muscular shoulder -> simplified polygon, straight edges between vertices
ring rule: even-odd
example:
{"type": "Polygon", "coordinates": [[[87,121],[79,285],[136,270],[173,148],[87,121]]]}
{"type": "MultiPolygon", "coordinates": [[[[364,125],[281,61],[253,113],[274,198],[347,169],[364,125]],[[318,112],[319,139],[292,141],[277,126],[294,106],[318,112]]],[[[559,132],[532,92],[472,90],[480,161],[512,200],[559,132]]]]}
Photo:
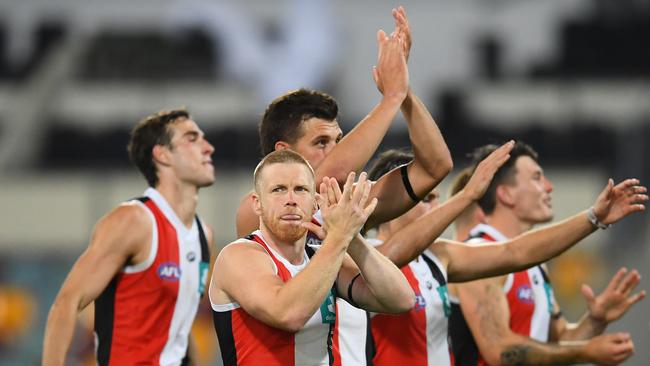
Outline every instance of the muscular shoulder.
{"type": "Polygon", "coordinates": [[[150,240],[152,233],[152,218],[145,208],[136,203],[130,202],[120,205],[103,217],[96,225],[94,231],[91,246],[108,246],[113,250],[123,251],[132,254],[136,253],[140,248],[145,246],[150,240]]]}
{"type": "Polygon", "coordinates": [[[215,263],[215,274],[219,287],[227,287],[228,280],[244,276],[249,278],[264,273],[275,273],[276,269],[272,259],[263,247],[257,243],[246,239],[240,239],[225,246],[220,252],[215,263]]]}

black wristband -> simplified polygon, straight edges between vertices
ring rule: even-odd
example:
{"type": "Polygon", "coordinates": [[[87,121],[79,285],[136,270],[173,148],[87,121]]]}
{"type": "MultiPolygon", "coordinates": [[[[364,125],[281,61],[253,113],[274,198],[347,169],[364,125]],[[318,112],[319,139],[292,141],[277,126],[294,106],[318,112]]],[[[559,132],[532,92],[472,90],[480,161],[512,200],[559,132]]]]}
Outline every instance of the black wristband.
{"type": "Polygon", "coordinates": [[[351,281],[349,284],[347,292],[348,298],[348,302],[355,307],[360,308],[353,299],[352,292],[353,285],[356,279],[358,279],[361,274],[362,273],[358,273],[351,281]]]}
{"type": "Polygon", "coordinates": [[[406,191],[410,198],[416,203],[420,202],[421,199],[417,197],[412,187],[408,176],[407,165],[407,164],[400,166],[401,177],[402,175],[402,181],[406,191]]]}

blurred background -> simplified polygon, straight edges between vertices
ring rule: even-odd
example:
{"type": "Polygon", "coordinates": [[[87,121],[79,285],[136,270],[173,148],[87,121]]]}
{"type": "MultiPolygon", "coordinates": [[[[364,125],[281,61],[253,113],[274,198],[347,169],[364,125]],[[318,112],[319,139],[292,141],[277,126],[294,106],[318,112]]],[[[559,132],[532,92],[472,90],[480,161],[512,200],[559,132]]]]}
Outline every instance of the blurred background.
{"type": "MultiPolygon", "coordinates": [[[[400,3],[383,0],[248,0],[236,1],[112,0],[2,0],[0,10],[0,365],[40,365],[43,330],[49,307],[72,264],[86,246],[94,223],[115,205],[144,192],[145,182],[130,164],[125,149],[130,129],[139,119],[160,109],[186,105],[216,148],[217,184],[202,191],[199,213],[215,229],[218,248],[235,239],[234,214],[240,198],[251,188],[252,170],[260,158],[256,126],[267,104],[281,93],[304,86],[329,92],[340,102],[340,125],[347,132],[381,99],[370,74],[377,57],[375,38],[377,29],[393,30],[390,8],[404,4],[413,30],[413,47],[409,63],[411,86],[428,106],[442,130],[458,170],[467,164],[466,156],[474,147],[513,138],[527,141],[540,153],[541,163],[554,184],[553,201],[557,220],[590,206],[608,178],[637,177],[650,184],[650,34],[650,0],[557,0],[535,1],[481,0],[406,0],[400,3]]],[[[647,289],[650,276],[650,216],[644,213],[596,234],[551,263],[551,278],[566,316],[577,321],[586,308],[579,287],[586,282],[599,292],[620,266],[637,267],[645,278],[639,288],[647,289]]],[[[608,330],[630,330],[636,344],[636,353],[628,365],[647,365],[650,358],[650,303],[645,299],[608,330]]],[[[69,358],[69,365],[93,365],[92,313],[83,313],[69,358]]],[[[208,306],[201,311],[195,328],[203,365],[221,364],[208,306]]],[[[406,126],[401,116],[395,120],[380,149],[408,146],[406,126]]],[[[441,187],[445,193],[449,178],[441,187]]]]}

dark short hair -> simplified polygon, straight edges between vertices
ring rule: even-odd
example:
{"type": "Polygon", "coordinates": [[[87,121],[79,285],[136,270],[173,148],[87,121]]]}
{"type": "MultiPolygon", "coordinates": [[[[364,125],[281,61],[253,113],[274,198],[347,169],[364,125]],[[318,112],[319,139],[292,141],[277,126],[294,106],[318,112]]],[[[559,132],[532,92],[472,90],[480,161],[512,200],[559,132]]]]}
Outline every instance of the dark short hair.
{"type": "Polygon", "coordinates": [[[170,110],[163,110],[148,116],[138,122],[131,132],[130,139],[127,148],[131,160],[137,167],[144,176],[150,186],[155,188],[158,183],[157,169],[153,159],[153,149],[156,145],[171,146],[171,132],[169,125],[183,119],[190,119],[189,112],[184,107],[170,110]]]}
{"type": "Polygon", "coordinates": [[[296,142],[301,136],[300,126],[302,122],[312,118],[318,118],[330,121],[334,121],[338,114],[338,106],[335,100],[328,94],[304,88],[286,93],[272,101],[267,108],[259,126],[259,134],[262,153],[265,156],[275,150],[275,143],[282,141],[292,144],[296,142]]]}
{"type": "Polygon", "coordinates": [[[375,181],[390,171],[396,168],[412,161],[414,157],[412,151],[405,149],[391,149],[383,152],[376,158],[368,172],[368,179],[375,181]]]}
{"type": "Polygon", "coordinates": [[[254,176],[254,186],[259,194],[259,184],[261,173],[265,167],[274,164],[284,163],[285,164],[290,163],[301,164],[306,166],[310,172],[315,185],[315,176],[314,171],[308,161],[299,154],[287,149],[272,152],[263,158],[254,170],[253,178],[254,176]]]}
{"type": "MultiPolygon", "coordinates": [[[[492,213],[496,206],[496,190],[499,185],[511,183],[516,173],[516,169],[515,165],[517,160],[523,156],[527,156],[538,162],[538,154],[531,146],[518,140],[510,153],[510,158],[498,169],[491,182],[485,194],[479,201],[479,205],[487,215],[492,213]]],[[[491,144],[476,148],[472,154],[473,160],[473,171],[477,165],[491,153],[496,150],[500,146],[491,144]]]]}
{"type": "Polygon", "coordinates": [[[464,189],[467,184],[471,178],[473,173],[473,167],[466,167],[459,172],[453,179],[450,186],[449,197],[451,197],[457,194],[464,189]]]}

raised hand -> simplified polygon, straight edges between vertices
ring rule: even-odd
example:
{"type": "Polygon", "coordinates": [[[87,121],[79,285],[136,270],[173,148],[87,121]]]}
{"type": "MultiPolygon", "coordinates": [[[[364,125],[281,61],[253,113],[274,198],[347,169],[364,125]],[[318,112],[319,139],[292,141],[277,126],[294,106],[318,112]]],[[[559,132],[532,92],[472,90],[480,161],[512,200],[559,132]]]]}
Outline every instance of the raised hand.
{"type": "Polygon", "coordinates": [[[648,201],[647,188],[640,185],[639,179],[627,179],[615,186],[612,179],[609,179],[608,184],[598,197],[593,207],[597,220],[604,224],[612,224],[632,213],[645,210],[644,202],[648,201]]]}
{"type": "Polygon", "coordinates": [[[412,39],[410,27],[406,13],[404,8],[401,6],[396,9],[392,9],[392,15],[395,20],[395,30],[394,32],[402,41],[403,48],[405,59],[407,63],[410,55],[410,51],[412,44],[412,39]]]}
{"type": "Polygon", "coordinates": [[[510,158],[510,152],[514,146],[514,142],[512,139],[494,151],[479,163],[463,190],[463,193],[468,195],[472,201],[478,201],[485,193],[498,169],[510,158]]]}
{"type": "Polygon", "coordinates": [[[320,185],[320,194],[318,200],[324,223],[323,227],[319,227],[311,223],[303,223],[303,226],[315,233],[322,239],[329,233],[336,232],[351,239],[356,235],[374,210],[377,204],[377,199],[375,198],[368,202],[372,183],[367,180],[367,176],[365,172],[361,173],[358,181],[355,187],[354,183],[355,173],[351,172],[348,176],[342,192],[335,179],[326,177],[320,185]]]}
{"type": "Polygon", "coordinates": [[[377,66],[373,68],[373,77],[379,91],[386,97],[396,97],[402,100],[406,97],[409,86],[409,76],[404,51],[403,40],[398,37],[394,32],[389,36],[382,30],[377,31],[377,39],[379,51],[377,66]]]}
{"type": "Polygon", "coordinates": [[[603,292],[596,297],[591,287],[585,284],[582,287],[582,293],[586,299],[589,311],[589,317],[594,320],[606,324],[619,319],[623,315],[636,303],[645,298],[646,292],[644,291],[631,295],[634,290],[639,283],[641,278],[637,270],[635,269],[628,273],[627,268],[621,268],[615,275],[603,292]]]}
{"type": "Polygon", "coordinates": [[[606,334],[594,337],[589,340],[586,346],[586,350],[588,361],[598,365],[610,366],[611,365],[617,365],[621,363],[631,356],[634,352],[634,345],[629,334],[627,333],[615,333],[613,334],[606,334]]]}

